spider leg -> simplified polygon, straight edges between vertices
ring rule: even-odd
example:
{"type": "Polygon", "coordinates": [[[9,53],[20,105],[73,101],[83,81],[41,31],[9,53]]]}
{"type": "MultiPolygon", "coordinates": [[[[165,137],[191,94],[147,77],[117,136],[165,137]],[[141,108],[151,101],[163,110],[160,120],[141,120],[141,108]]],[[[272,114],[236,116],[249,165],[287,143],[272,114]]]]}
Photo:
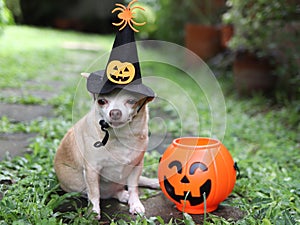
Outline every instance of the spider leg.
{"type": "Polygon", "coordinates": [[[120,7],[125,10],[127,8],[125,6],[119,3],[116,3],[115,5],[120,7]]]}
{"type": "Polygon", "coordinates": [[[143,7],[139,6],[135,6],[131,8],[131,11],[135,9],[140,9],[145,11],[145,9],[143,7]]]}
{"type": "Polygon", "coordinates": [[[137,26],[142,26],[146,24],[146,22],[139,23],[133,20],[131,20],[132,23],[137,26]]]}
{"type": "MultiPolygon", "coordinates": [[[[127,20],[122,20],[125,21],[124,25],[118,30],[122,30],[126,27],[127,23],[127,20]]],[[[130,23],[129,22],[129,24],[130,24],[130,23]]]]}
{"type": "Polygon", "coordinates": [[[132,20],[128,22],[129,25],[133,31],[138,32],[140,32],[132,26],[131,22],[132,20]]]}
{"type": "Polygon", "coordinates": [[[124,11],[123,8],[118,7],[114,9],[113,8],[112,13],[113,13],[117,11],[122,11],[123,12],[124,11]]]}
{"type": "Polygon", "coordinates": [[[122,22],[117,23],[111,23],[115,26],[121,26],[122,24],[123,23],[124,23],[125,20],[120,21],[122,22]]]}
{"type": "Polygon", "coordinates": [[[139,0],[133,0],[128,4],[127,8],[130,8],[131,5],[138,1],[139,0]]]}
{"type": "Polygon", "coordinates": [[[131,16],[132,18],[131,21],[134,17],[135,19],[135,15],[136,13],[131,11],[131,16]]]}

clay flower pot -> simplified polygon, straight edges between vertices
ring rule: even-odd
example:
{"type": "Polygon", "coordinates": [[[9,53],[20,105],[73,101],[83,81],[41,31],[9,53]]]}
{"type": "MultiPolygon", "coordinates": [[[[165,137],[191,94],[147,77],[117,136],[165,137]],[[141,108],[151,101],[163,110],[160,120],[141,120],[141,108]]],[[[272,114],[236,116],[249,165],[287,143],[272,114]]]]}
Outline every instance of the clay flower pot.
{"type": "Polygon", "coordinates": [[[209,138],[193,137],[175,139],[169,147],[165,151],[161,159],[158,170],[158,176],[163,193],[175,204],[178,210],[193,214],[202,214],[205,212],[210,212],[216,210],[220,202],[226,199],[228,195],[232,192],[236,179],[236,173],[233,159],[227,149],[218,140],[209,138]]]}
{"type": "Polygon", "coordinates": [[[256,92],[262,92],[266,93],[272,91],[275,87],[276,81],[276,77],[272,73],[272,66],[267,58],[259,58],[254,54],[247,52],[241,52],[236,55],[235,60],[233,64],[234,82],[237,89],[240,94],[252,94],[256,92]]]}
{"type": "Polygon", "coordinates": [[[221,36],[220,29],[214,26],[209,26],[197,24],[186,24],[185,29],[185,43],[186,47],[192,51],[205,61],[216,55],[217,53],[221,52],[221,36]]]}
{"type": "Polygon", "coordinates": [[[227,48],[228,43],[232,37],[234,33],[234,27],[231,25],[223,25],[220,27],[221,33],[221,45],[223,49],[227,48]]]}

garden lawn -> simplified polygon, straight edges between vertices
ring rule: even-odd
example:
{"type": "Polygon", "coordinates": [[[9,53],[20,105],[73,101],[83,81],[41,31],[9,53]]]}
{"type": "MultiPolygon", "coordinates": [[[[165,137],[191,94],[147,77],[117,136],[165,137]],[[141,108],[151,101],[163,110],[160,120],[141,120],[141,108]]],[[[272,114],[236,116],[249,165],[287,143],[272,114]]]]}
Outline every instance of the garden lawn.
{"type": "MultiPolygon", "coordinates": [[[[107,36],[95,35],[19,26],[6,27],[4,36],[0,36],[0,88],[16,88],[48,90],[47,82],[60,81],[64,87],[59,95],[46,101],[26,95],[14,98],[0,97],[2,101],[12,103],[33,104],[48,104],[54,107],[56,117],[45,120],[38,119],[21,123],[13,123],[6,117],[0,118],[0,132],[4,133],[23,132],[27,133],[32,132],[38,133],[37,137],[33,140],[30,146],[31,153],[22,157],[8,158],[0,162],[0,220],[0,224],[98,224],[90,210],[91,206],[78,208],[74,211],[66,212],[55,212],[56,208],[67,201],[71,204],[80,196],[75,193],[61,195],[54,171],[52,162],[57,147],[66,130],[74,123],[72,113],[74,109],[75,93],[87,91],[79,89],[85,84],[80,79],[79,73],[85,71],[89,62],[111,48],[114,36],[107,36]],[[88,43],[99,47],[98,51],[82,49],[88,43]],[[35,86],[31,81],[44,81],[45,85],[35,86]],[[73,46],[81,43],[77,49],[69,46],[73,46]],[[83,60],[85,56],[85,65],[81,65],[83,60]]],[[[237,96],[232,85],[231,76],[226,72],[219,77],[219,82],[223,90],[225,97],[227,116],[227,126],[223,143],[230,151],[240,170],[240,177],[237,181],[233,192],[223,204],[234,206],[245,212],[245,217],[234,224],[295,224],[300,223],[300,124],[300,101],[276,103],[259,95],[249,98],[241,98],[237,96]]],[[[178,133],[178,128],[181,124],[179,116],[166,101],[157,101],[150,105],[151,117],[167,115],[164,119],[169,135],[173,137],[180,135],[192,135],[196,132],[193,128],[178,133]]],[[[207,103],[203,104],[195,104],[203,126],[197,131],[197,135],[208,136],[211,117],[207,103]]],[[[146,174],[156,174],[158,153],[147,153],[145,165],[146,174]]],[[[193,81],[174,68],[172,80],[182,86],[193,87],[193,81]]],[[[153,224],[154,220],[166,223],[170,221],[161,221],[158,214],[156,218],[149,218],[139,217],[130,224],[153,224]]],[[[231,224],[234,223],[211,215],[204,224],[231,224]]],[[[145,67],[145,71],[150,70],[157,74],[161,74],[166,70],[165,66],[159,65],[149,68],[145,67]]],[[[172,220],[177,224],[194,224],[190,217],[186,216],[184,220],[172,220]]],[[[150,120],[150,127],[154,134],[159,134],[160,126],[150,120]]],[[[205,97],[190,93],[193,102],[205,102],[205,97]]],[[[111,217],[111,224],[125,224],[123,220],[117,221],[111,217]]],[[[185,122],[193,125],[193,120],[185,122]]],[[[156,54],[160,54],[158,48],[156,54]]],[[[85,94],[83,98],[89,98],[85,94]]]]}

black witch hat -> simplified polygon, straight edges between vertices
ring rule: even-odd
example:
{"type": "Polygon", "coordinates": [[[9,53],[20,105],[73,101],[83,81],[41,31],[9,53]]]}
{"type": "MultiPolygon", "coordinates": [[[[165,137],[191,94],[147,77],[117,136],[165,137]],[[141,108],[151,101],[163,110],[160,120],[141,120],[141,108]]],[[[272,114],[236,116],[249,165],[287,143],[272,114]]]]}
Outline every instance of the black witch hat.
{"type": "Polygon", "coordinates": [[[133,20],[133,15],[132,11],[137,8],[144,9],[139,6],[132,7],[130,6],[138,0],[134,0],[129,3],[127,7],[120,4],[116,4],[116,8],[111,12],[121,11],[118,15],[122,22],[112,24],[118,26],[122,26],[117,32],[111,53],[105,70],[98,71],[91,73],[87,80],[87,87],[88,91],[94,94],[107,94],[117,89],[123,89],[132,92],[141,94],[147,97],[155,97],[155,94],[152,89],[146,86],[142,82],[141,71],[140,67],[134,33],[139,31],[134,28],[132,24],[139,26],[146,24],[144,23],[138,23],[133,20]]]}

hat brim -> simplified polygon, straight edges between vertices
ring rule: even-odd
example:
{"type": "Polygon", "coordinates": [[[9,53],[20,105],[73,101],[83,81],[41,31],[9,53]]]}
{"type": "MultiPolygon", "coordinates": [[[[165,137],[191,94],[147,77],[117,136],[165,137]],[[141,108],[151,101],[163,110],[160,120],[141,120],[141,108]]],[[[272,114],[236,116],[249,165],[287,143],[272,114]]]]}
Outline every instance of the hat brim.
{"type": "Polygon", "coordinates": [[[108,94],[115,90],[120,89],[126,90],[135,93],[141,94],[147,97],[155,97],[155,94],[153,90],[140,82],[142,81],[136,80],[134,81],[129,84],[125,85],[120,85],[112,84],[108,82],[103,82],[103,79],[105,71],[101,70],[102,71],[98,71],[91,73],[87,79],[87,87],[88,91],[94,94],[108,94]]]}

